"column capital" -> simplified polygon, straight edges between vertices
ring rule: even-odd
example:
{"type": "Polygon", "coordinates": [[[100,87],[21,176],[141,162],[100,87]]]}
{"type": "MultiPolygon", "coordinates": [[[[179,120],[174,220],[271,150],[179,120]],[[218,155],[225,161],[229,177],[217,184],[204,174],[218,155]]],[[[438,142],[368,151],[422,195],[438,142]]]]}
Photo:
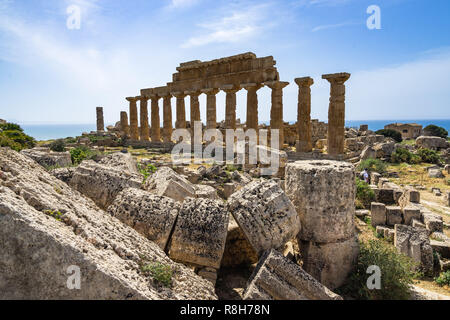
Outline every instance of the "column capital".
{"type": "Polygon", "coordinates": [[[136,96],[138,97],[127,97],[126,100],[130,102],[135,102],[139,100],[140,98],[140,96],[136,96]]]}
{"type": "Polygon", "coordinates": [[[216,88],[205,88],[207,89],[202,89],[201,92],[202,93],[209,95],[215,95],[219,93],[220,91],[220,89],[216,88]]]}
{"type": "Polygon", "coordinates": [[[241,84],[241,87],[245,89],[246,90],[256,90],[256,91],[265,86],[264,85],[263,83],[247,83],[245,84],[241,84]]]}
{"type": "Polygon", "coordinates": [[[161,99],[161,96],[160,96],[156,94],[151,94],[146,97],[149,99],[159,101],[157,100],[161,99]]]}
{"type": "Polygon", "coordinates": [[[202,93],[201,92],[200,90],[191,90],[189,91],[185,91],[184,93],[185,95],[194,96],[198,96],[202,93]]]}
{"type": "Polygon", "coordinates": [[[176,92],[170,92],[171,95],[177,98],[185,98],[186,96],[185,92],[178,91],[176,92]]]}
{"type": "Polygon", "coordinates": [[[139,100],[144,101],[144,100],[147,101],[150,99],[150,96],[146,95],[141,95],[139,98],[139,100]]]}
{"type": "Polygon", "coordinates": [[[344,83],[350,78],[351,74],[347,73],[342,73],[328,74],[322,75],[322,79],[324,79],[328,81],[333,84],[333,83],[338,84],[342,84],[344,83]]]}
{"type": "Polygon", "coordinates": [[[296,84],[300,87],[309,87],[314,84],[314,80],[310,77],[303,77],[301,78],[296,78],[295,80],[296,84]]]}
{"type": "Polygon", "coordinates": [[[222,90],[227,93],[235,93],[242,89],[241,88],[240,86],[229,84],[231,85],[225,85],[219,88],[222,90]]]}
{"type": "Polygon", "coordinates": [[[162,95],[161,98],[172,98],[173,97],[172,93],[168,93],[170,92],[167,93],[162,95]]]}
{"type": "Polygon", "coordinates": [[[288,85],[289,85],[289,82],[275,81],[271,81],[269,82],[268,82],[263,83],[269,87],[269,88],[274,89],[282,89],[288,85]]]}

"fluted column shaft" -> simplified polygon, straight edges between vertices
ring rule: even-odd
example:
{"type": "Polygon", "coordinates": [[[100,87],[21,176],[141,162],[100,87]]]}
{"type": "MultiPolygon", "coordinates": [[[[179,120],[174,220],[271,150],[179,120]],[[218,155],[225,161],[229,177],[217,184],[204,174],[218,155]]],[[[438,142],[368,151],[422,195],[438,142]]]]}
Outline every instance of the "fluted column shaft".
{"type": "Polygon", "coordinates": [[[186,95],[184,93],[174,92],[175,93],[171,93],[176,97],[176,129],[185,129],[186,127],[186,120],[185,103],[185,99],[186,95]]]}
{"type": "Polygon", "coordinates": [[[331,83],[330,97],[330,101],[328,117],[328,153],[331,155],[335,155],[344,154],[345,140],[345,87],[344,83],[350,78],[350,74],[346,73],[339,73],[335,74],[323,75],[322,78],[327,80],[331,83]]]}
{"type": "Polygon", "coordinates": [[[96,108],[97,126],[97,131],[104,131],[104,122],[103,109],[102,107],[98,107],[96,108]]]}
{"type": "Polygon", "coordinates": [[[161,138],[160,129],[160,118],[159,103],[160,97],[156,95],[152,95],[151,97],[150,95],[151,101],[151,138],[152,142],[160,142],[161,138]]]}
{"type": "Polygon", "coordinates": [[[123,111],[120,114],[120,121],[122,134],[129,138],[130,135],[130,128],[128,122],[128,117],[127,112],[123,111]]]}
{"type": "Polygon", "coordinates": [[[143,141],[148,141],[149,139],[149,130],[148,109],[148,100],[149,98],[145,96],[141,96],[140,99],[140,140],[143,141]]]}
{"type": "Polygon", "coordinates": [[[163,97],[163,142],[169,142],[171,141],[172,131],[172,108],[171,101],[172,95],[168,95],[163,97]]]}
{"type": "Polygon", "coordinates": [[[232,87],[228,87],[223,89],[226,93],[226,107],[225,124],[225,128],[228,129],[236,129],[236,92],[240,90],[240,88],[232,87]]]}
{"type": "Polygon", "coordinates": [[[283,88],[287,86],[290,82],[272,81],[274,82],[265,83],[272,89],[271,102],[272,100],[271,115],[271,119],[270,123],[271,129],[279,129],[279,148],[282,149],[284,142],[284,133],[283,110],[283,88]]]}
{"type": "Polygon", "coordinates": [[[250,84],[242,86],[247,90],[247,106],[246,125],[247,129],[253,129],[257,131],[258,131],[258,100],[257,91],[264,85],[260,84],[250,84]]]}
{"type": "Polygon", "coordinates": [[[296,149],[297,147],[297,152],[312,152],[312,139],[311,116],[311,85],[313,85],[314,81],[312,78],[308,77],[301,78],[295,79],[295,81],[299,87],[298,104],[298,112],[297,125],[298,139],[296,149]]]}
{"type": "Polygon", "coordinates": [[[130,98],[126,98],[128,102],[129,100],[130,106],[130,138],[133,140],[139,140],[138,121],[137,103],[137,98],[133,97],[128,97],[130,98]]]}
{"type": "Polygon", "coordinates": [[[207,129],[216,129],[217,127],[217,121],[216,100],[216,96],[219,91],[219,89],[212,88],[210,89],[205,89],[201,91],[207,95],[207,123],[206,125],[207,129]]]}

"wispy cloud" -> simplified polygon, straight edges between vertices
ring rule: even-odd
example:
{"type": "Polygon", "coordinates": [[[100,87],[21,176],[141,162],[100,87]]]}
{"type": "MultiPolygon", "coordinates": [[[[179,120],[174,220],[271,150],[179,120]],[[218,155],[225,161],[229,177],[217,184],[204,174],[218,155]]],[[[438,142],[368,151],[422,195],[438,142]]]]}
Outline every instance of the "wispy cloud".
{"type": "Polygon", "coordinates": [[[312,32],[315,32],[323,30],[332,29],[342,28],[343,27],[355,25],[359,25],[361,23],[351,22],[342,22],[344,23],[335,24],[321,25],[316,27],[312,29],[312,32]]]}
{"type": "Polygon", "coordinates": [[[194,5],[198,3],[201,0],[169,0],[169,8],[174,8],[174,9],[178,8],[189,7],[194,5]]]}
{"type": "Polygon", "coordinates": [[[339,6],[344,5],[352,1],[353,0],[299,0],[295,2],[295,5],[300,7],[313,6],[339,6]]]}
{"type": "Polygon", "coordinates": [[[249,38],[256,35],[265,28],[272,26],[273,24],[267,23],[267,17],[270,11],[271,3],[262,3],[262,4],[244,7],[238,9],[228,9],[225,16],[218,18],[214,18],[213,22],[209,22],[198,24],[198,26],[206,31],[199,35],[190,37],[186,42],[182,44],[183,48],[202,46],[214,43],[232,43],[244,41],[249,38]]]}

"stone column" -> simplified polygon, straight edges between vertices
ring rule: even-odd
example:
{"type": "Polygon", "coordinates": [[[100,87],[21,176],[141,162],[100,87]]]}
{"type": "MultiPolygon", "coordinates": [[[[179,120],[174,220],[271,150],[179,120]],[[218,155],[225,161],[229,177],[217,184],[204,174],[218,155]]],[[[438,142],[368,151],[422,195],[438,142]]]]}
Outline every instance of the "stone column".
{"type": "Polygon", "coordinates": [[[151,141],[154,142],[159,142],[161,141],[160,128],[160,118],[159,105],[159,101],[161,97],[156,95],[152,95],[150,96],[151,100],[151,141]]]}
{"type": "Polygon", "coordinates": [[[283,128],[284,130],[283,113],[283,91],[282,93],[283,88],[290,84],[288,83],[290,82],[273,81],[266,83],[272,90],[272,97],[271,118],[270,125],[271,129],[279,129],[279,148],[282,149],[284,142],[284,135],[283,128]]]}
{"type": "Polygon", "coordinates": [[[130,130],[128,122],[128,117],[127,112],[123,111],[120,114],[120,118],[121,128],[122,134],[126,136],[127,137],[129,137],[130,133],[130,130]]]}
{"type": "Polygon", "coordinates": [[[297,121],[298,139],[296,148],[298,152],[312,152],[312,139],[311,116],[311,90],[310,86],[314,84],[314,80],[310,77],[296,78],[295,81],[299,87],[298,104],[298,117],[297,121]]]}
{"type": "Polygon", "coordinates": [[[207,96],[207,121],[206,128],[209,129],[216,129],[217,127],[217,122],[216,101],[216,95],[218,94],[219,90],[220,89],[213,88],[209,88],[201,91],[201,92],[206,94],[207,96]]]}
{"type": "Polygon", "coordinates": [[[140,99],[140,140],[143,141],[149,141],[149,130],[148,111],[148,101],[149,97],[145,96],[141,96],[140,99]]]}
{"type": "Polygon", "coordinates": [[[331,84],[331,89],[328,122],[328,154],[335,155],[344,154],[345,130],[345,87],[344,83],[350,78],[350,73],[339,73],[333,74],[323,75],[322,78],[328,80],[331,84]]]}
{"type": "Polygon", "coordinates": [[[98,107],[96,108],[97,126],[97,131],[104,131],[104,122],[103,109],[102,107],[98,107]]]}
{"type": "Polygon", "coordinates": [[[195,121],[201,121],[200,109],[199,96],[202,93],[199,91],[187,91],[184,93],[190,96],[190,114],[191,130],[193,130],[195,121]]]}
{"type": "Polygon", "coordinates": [[[172,111],[171,100],[172,96],[169,94],[163,97],[163,142],[167,142],[166,143],[171,141],[172,131],[172,111]]]}
{"type": "Polygon", "coordinates": [[[173,92],[172,95],[176,97],[177,101],[176,102],[176,126],[175,124],[176,129],[185,129],[186,127],[185,103],[185,99],[186,95],[182,92],[173,92]]]}
{"type": "Polygon", "coordinates": [[[222,90],[226,92],[226,107],[225,124],[225,128],[228,129],[236,129],[236,92],[240,90],[242,88],[232,85],[227,85],[222,88],[222,90]]]}
{"type": "Polygon", "coordinates": [[[130,102],[130,136],[131,140],[135,140],[135,141],[139,140],[138,123],[138,118],[137,105],[136,103],[138,99],[135,97],[129,97],[125,99],[130,102]]]}
{"type": "Polygon", "coordinates": [[[250,83],[251,84],[246,84],[241,87],[247,90],[247,114],[246,125],[247,129],[255,129],[258,133],[258,102],[257,91],[264,86],[262,84],[250,83]]]}

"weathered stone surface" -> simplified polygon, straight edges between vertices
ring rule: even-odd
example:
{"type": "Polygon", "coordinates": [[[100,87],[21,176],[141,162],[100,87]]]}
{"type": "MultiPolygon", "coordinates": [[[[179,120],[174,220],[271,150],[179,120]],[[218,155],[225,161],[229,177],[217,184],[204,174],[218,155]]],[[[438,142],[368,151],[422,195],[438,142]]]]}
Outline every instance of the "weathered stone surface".
{"type": "Polygon", "coordinates": [[[200,199],[186,198],[180,210],[170,245],[169,256],[174,260],[198,266],[205,266],[219,269],[224,251],[229,220],[229,214],[225,209],[224,204],[218,201],[207,199],[200,199]]]}
{"type": "Polygon", "coordinates": [[[103,107],[97,107],[96,110],[97,129],[97,131],[103,131],[105,130],[104,121],[103,111],[103,107]]]}
{"type": "Polygon", "coordinates": [[[299,234],[300,239],[322,243],[325,242],[335,242],[351,238],[354,234],[355,189],[354,185],[355,177],[355,172],[354,167],[351,163],[323,160],[306,160],[287,164],[286,171],[286,193],[291,200],[300,217],[302,228],[299,234]]]}
{"type": "Polygon", "coordinates": [[[419,228],[415,228],[408,226],[399,224],[395,226],[395,231],[394,244],[398,251],[412,258],[416,262],[421,264],[421,268],[426,272],[431,272],[433,269],[433,250],[430,244],[428,233],[425,229],[419,228]]]}
{"type": "Polygon", "coordinates": [[[143,180],[142,175],[133,174],[129,172],[90,161],[83,161],[76,169],[73,174],[72,178],[69,182],[69,185],[94,201],[100,208],[105,209],[110,205],[111,205],[118,193],[127,188],[140,188],[143,180]]]}
{"type": "Polygon", "coordinates": [[[50,171],[51,174],[58,179],[66,183],[70,183],[69,182],[72,178],[73,174],[76,169],[72,167],[67,167],[69,168],[57,168],[50,171]]]}
{"type": "Polygon", "coordinates": [[[377,186],[379,182],[380,177],[381,179],[381,174],[380,174],[376,172],[371,172],[370,177],[370,183],[373,185],[377,186]]]}
{"type": "Polygon", "coordinates": [[[101,164],[114,168],[114,169],[126,171],[134,174],[138,174],[139,173],[137,165],[137,162],[130,153],[125,153],[117,152],[119,153],[114,153],[106,156],[102,158],[99,162],[99,164],[101,164]]]}
{"type": "Polygon", "coordinates": [[[195,185],[195,193],[197,198],[203,198],[215,200],[219,200],[220,199],[218,195],[217,191],[214,187],[206,185],[195,185]]]}
{"type": "Polygon", "coordinates": [[[180,204],[170,198],[154,195],[146,191],[133,188],[129,188],[122,191],[116,198],[113,204],[108,208],[108,212],[114,217],[133,228],[150,240],[155,242],[163,251],[165,249],[178,214],[180,208],[180,204]]]}
{"type": "Polygon", "coordinates": [[[448,148],[448,142],[443,138],[431,136],[421,136],[416,139],[416,146],[423,148],[433,149],[436,150],[448,148]]]}
{"type": "Polygon", "coordinates": [[[394,191],[393,189],[381,188],[378,190],[376,201],[381,203],[388,204],[395,204],[394,191]]]}
{"type": "Polygon", "coordinates": [[[270,250],[265,252],[249,281],[249,284],[244,294],[244,300],[343,300],[340,296],[334,293],[327,288],[302,269],[301,267],[285,258],[282,254],[274,250],[270,250]]]}
{"type": "Polygon", "coordinates": [[[303,259],[303,268],[306,271],[324,285],[332,290],[341,286],[355,267],[359,250],[359,244],[356,236],[342,242],[328,243],[317,243],[305,241],[299,241],[300,249],[303,259]]]}
{"type": "Polygon", "coordinates": [[[365,160],[370,158],[375,159],[377,155],[377,152],[370,146],[366,146],[362,152],[360,157],[361,157],[362,160],[365,160]]]}
{"type": "Polygon", "coordinates": [[[245,235],[233,217],[231,216],[230,218],[224,253],[222,258],[221,267],[234,267],[242,265],[250,265],[258,262],[258,255],[248,241],[245,235]]]}
{"type": "Polygon", "coordinates": [[[421,220],[421,214],[420,209],[414,206],[408,206],[404,208],[403,207],[403,212],[404,224],[408,225],[412,225],[413,218],[419,221],[421,220]]]}
{"type": "Polygon", "coordinates": [[[48,173],[33,161],[16,152],[4,148],[0,150],[0,244],[0,299],[176,299],[215,299],[213,286],[182,265],[172,262],[157,245],[146,239],[137,232],[98,208],[92,201],[48,173]],[[161,290],[153,282],[150,276],[144,276],[140,271],[140,264],[144,262],[142,256],[148,262],[162,263],[175,270],[172,287],[161,290]],[[68,272],[68,266],[79,266],[81,273],[81,290],[68,290],[67,285],[68,278],[74,271],[68,272]]]}
{"type": "Polygon", "coordinates": [[[69,152],[52,152],[48,149],[44,148],[37,148],[31,149],[22,150],[21,153],[26,156],[32,159],[44,167],[66,167],[72,165],[71,156],[69,152]]]}
{"type": "Polygon", "coordinates": [[[427,210],[422,210],[422,215],[424,224],[425,224],[427,229],[431,232],[442,232],[443,230],[443,218],[439,215],[433,213],[427,210]]]}
{"type": "Polygon", "coordinates": [[[196,198],[196,191],[193,184],[192,184],[187,180],[179,175],[169,167],[163,167],[154,173],[146,182],[144,186],[144,189],[160,196],[164,196],[169,197],[177,201],[183,202],[185,198],[189,197],[196,198]]]}
{"type": "Polygon", "coordinates": [[[228,208],[247,237],[250,243],[259,255],[266,250],[273,248],[278,248],[288,241],[294,238],[301,228],[299,216],[291,202],[284,192],[275,181],[255,181],[244,187],[230,197],[228,201],[228,208]]]}
{"type": "Polygon", "coordinates": [[[434,251],[438,252],[441,256],[443,258],[450,259],[450,241],[446,241],[430,240],[430,244],[434,251]]]}
{"type": "Polygon", "coordinates": [[[386,225],[387,221],[386,212],[386,206],[382,203],[371,202],[371,223],[373,227],[382,226],[386,225]]]}
{"type": "Polygon", "coordinates": [[[386,209],[386,211],[387,225],[392,226],[396,225],[397,224],[402,224],[403,221],[402,212],[401,208],[397,206],[387,206],[386,209]]]}
{"type": "Polygon", "coordinates": [[[441,169],[430,169],[432,170],[428,170],[428,177],[433,178],[445,178],[444,174],[443,174],[441,169]]]}

